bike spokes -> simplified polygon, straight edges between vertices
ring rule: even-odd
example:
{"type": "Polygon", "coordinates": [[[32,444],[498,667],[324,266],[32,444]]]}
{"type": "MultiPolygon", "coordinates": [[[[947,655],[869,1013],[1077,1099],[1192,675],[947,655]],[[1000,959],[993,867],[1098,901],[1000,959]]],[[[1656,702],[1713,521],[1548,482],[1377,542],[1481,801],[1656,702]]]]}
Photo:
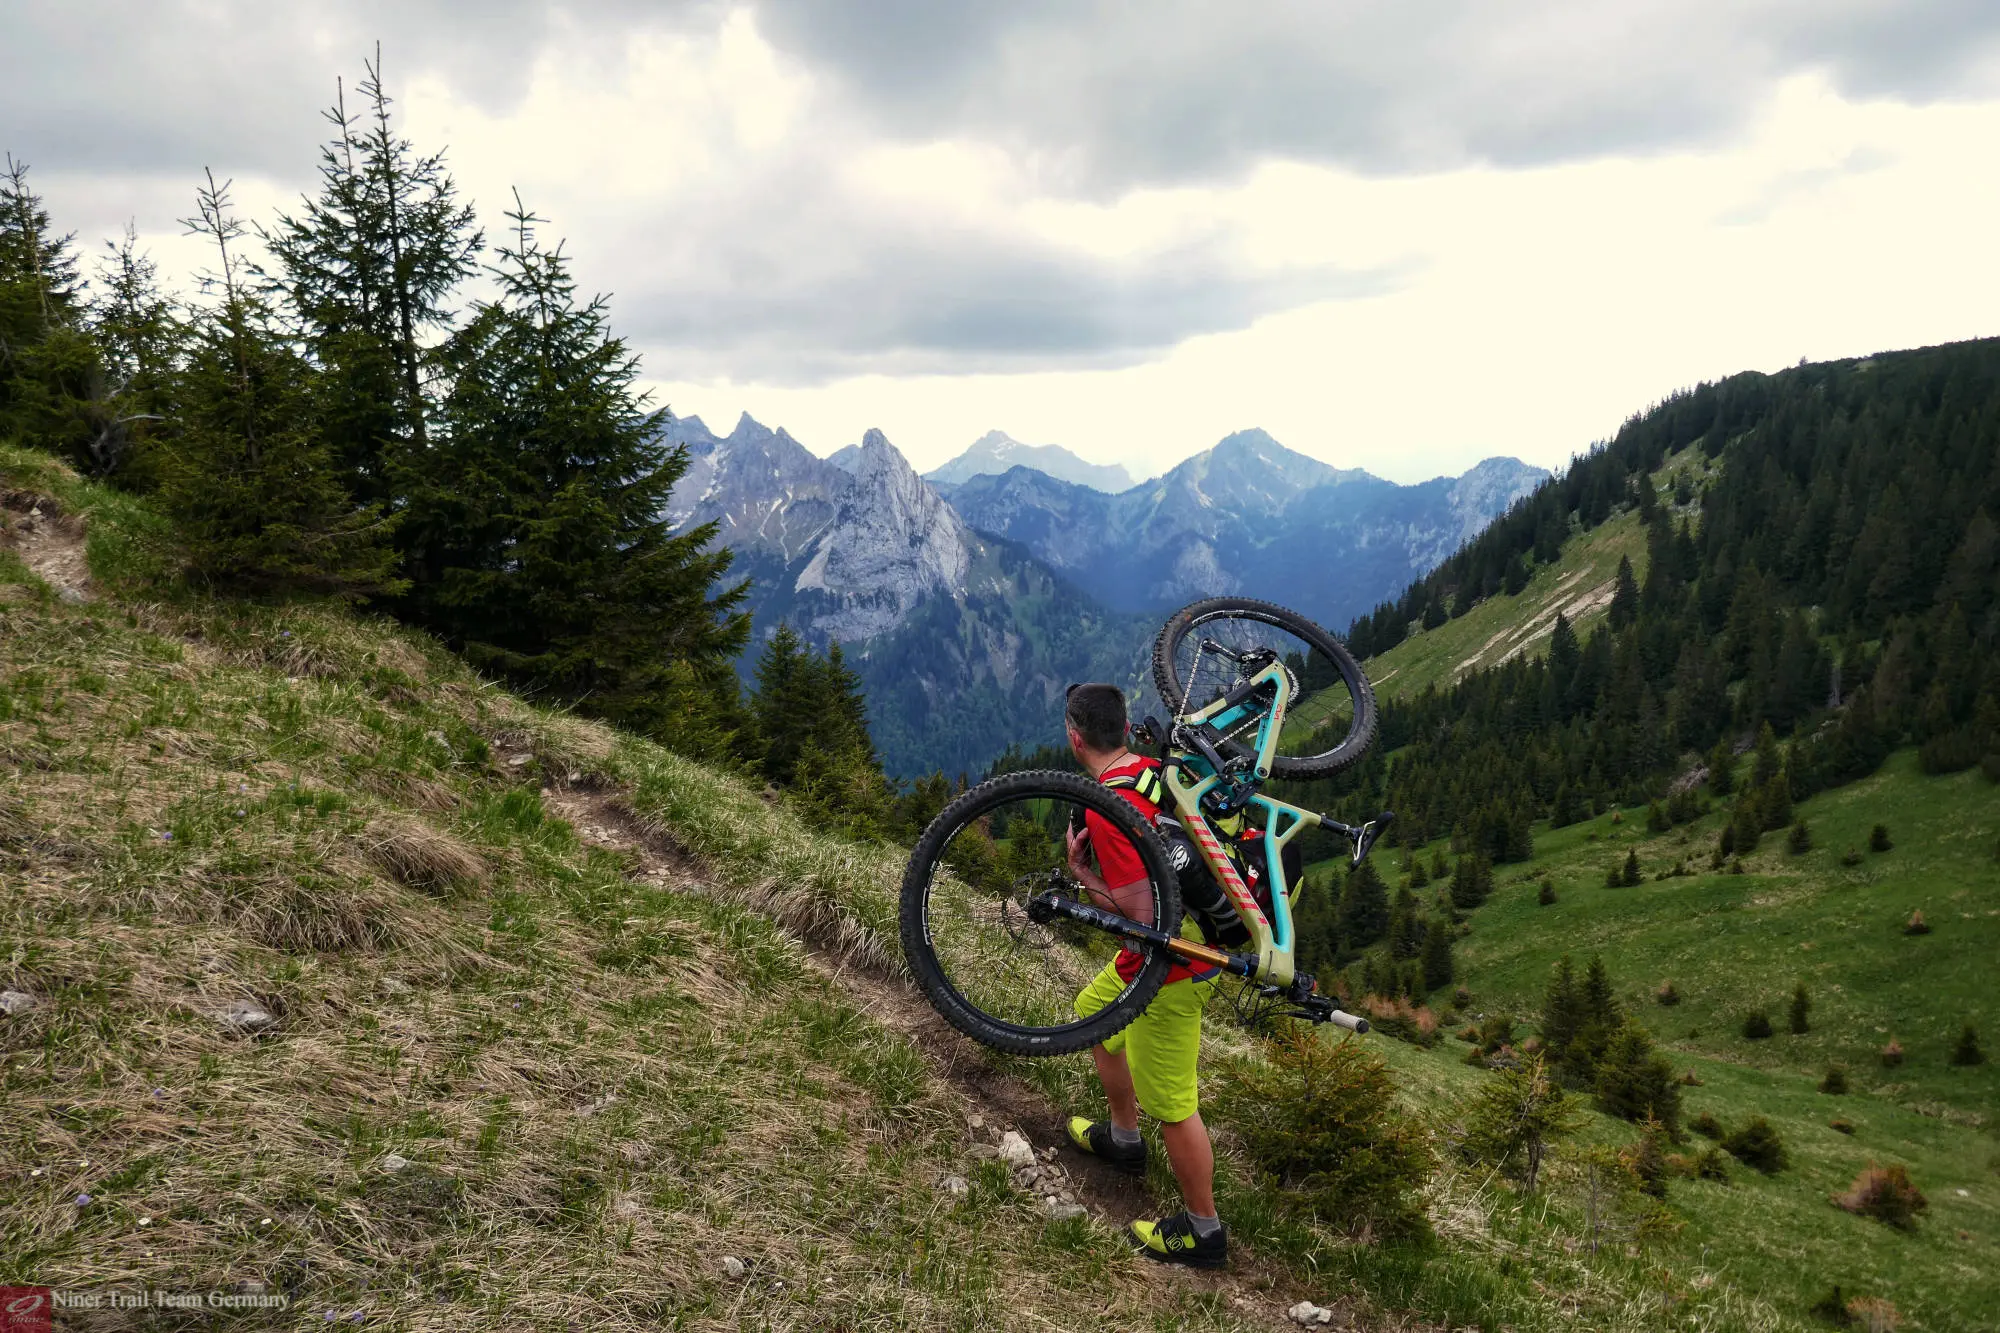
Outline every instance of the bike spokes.
{"type": "Polygon", "coordinates": [[[1099,818],[1086,822],[1080,807],[1045,796],[996,802],[949,831],[930,867],[922,902],[922,929],[943,981],[969,1005],[996,1022],[1029,1029],[1050,1029],[1076,1020],[1075,997],[1119,953],[1120,943],[1112,934],[1045,909],[1047,901],[1066,898],[1114,910],[1126,919],[1149,925],[1159,912],[1158,892],[1140,867],[1137,845],[1099,818]],[[1066,864],[1071,826],[1087,829],[1091,847],[1085,863],[1096,877],[1138,878],[1114,905],[1092,894],[1066,864]]]}

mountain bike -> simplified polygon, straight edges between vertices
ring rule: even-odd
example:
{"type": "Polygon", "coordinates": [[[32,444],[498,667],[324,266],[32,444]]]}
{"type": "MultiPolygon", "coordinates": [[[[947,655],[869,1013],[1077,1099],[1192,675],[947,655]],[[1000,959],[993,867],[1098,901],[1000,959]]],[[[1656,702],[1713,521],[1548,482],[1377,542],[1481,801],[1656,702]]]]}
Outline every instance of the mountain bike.
{"type": "Polygon", "coordinates": [[[1175,965],[1240,978],[1241,994],[1261,1016],[1289,1016],[1366,1033],[1367,1020],[1342,1012],[1295,963],[1294,908],[1305,882],[1288,882],[1284,851],[1302,831],[1317,826],[1342,840],[1350,867],[1359,865],[1393,817],[1388,811],[1355,826],[1265,793],[1269,779],[1309,780],[1331,776],[1357,762],[1375,737],[1376,711],[1372,688],[1357,662],[1333,636],[1295,611],[1251,598],[1212,598],[1184,607],[1166,622],[1152,646],[1152,679],[1171,722],[1147,716],[1132,730],[1132,740],[1156,752],[1164,794],[1159,814],[1186,835],[1173,843],[1184,859],[1192,850],[1221,888],[1249,943],[1224,949],[1184,931],[1181,872],[1159,828],[1116,792],[1081,774],[1050,769],[1006,774],[977,785],[953,800],[920,835],[901,886],[899,924],[905,958],[926,999],[959,1031],[1002,1052],[1041,1056],[1085,1050],[1126,1027],[1148,1006],[1175,965]],[[1120,838],[1145,871],[1145,884],[1117,903],[1095,899],[1068,870],[1064,836],[1087,812],[1100,816],[1091,839],[1120,838]],[[1086,1018],[1071,1009],[1077,990],[1123,949],[1139,960],[1120,995],[1086,1018]],[[1259,830],[1252,846],[1263,859],[1259,876],[1270,889],[1268,914],[1256,899],[1226,842],[1240,824],[1259,830]]]}

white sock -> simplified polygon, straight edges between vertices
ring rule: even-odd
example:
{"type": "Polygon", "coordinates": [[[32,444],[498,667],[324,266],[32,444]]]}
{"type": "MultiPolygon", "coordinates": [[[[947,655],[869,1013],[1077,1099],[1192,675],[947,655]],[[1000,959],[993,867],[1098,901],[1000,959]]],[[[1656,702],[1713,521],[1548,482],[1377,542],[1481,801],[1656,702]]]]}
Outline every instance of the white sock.
{"type": "Polygon", "coordinates": [[[1204,1217],[1193,1213],[1189,1211],[1188,1215],[1194,1231],[1197,1237],[1204,1238],[1214,1235],[1221,1230],[1221,1224],[1218,1216],[1212,1215],[1204,1217]]]}
{"type": "Polygon", "coordinates": [[[1139,1145],[1143,1141],[1140,1132],[1137,1128],[1125,1129],[1113,1124],[1110,1127],[1110,1136],[1114,1145],[1127,1148],[1139,1145]]]}

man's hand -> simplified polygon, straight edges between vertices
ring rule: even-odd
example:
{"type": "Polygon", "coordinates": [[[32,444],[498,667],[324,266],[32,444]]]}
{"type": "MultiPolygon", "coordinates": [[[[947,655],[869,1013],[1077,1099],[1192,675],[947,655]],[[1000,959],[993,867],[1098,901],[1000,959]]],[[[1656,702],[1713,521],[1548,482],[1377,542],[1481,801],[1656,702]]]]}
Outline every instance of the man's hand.
{"type": "Polygon", "coordinates": [[[1087,883],[1096,878],[1089,865],[1090,836],[1086,828],[1071,828],[1066,831],[1067,864],[1073,876],[1087,883]]]}

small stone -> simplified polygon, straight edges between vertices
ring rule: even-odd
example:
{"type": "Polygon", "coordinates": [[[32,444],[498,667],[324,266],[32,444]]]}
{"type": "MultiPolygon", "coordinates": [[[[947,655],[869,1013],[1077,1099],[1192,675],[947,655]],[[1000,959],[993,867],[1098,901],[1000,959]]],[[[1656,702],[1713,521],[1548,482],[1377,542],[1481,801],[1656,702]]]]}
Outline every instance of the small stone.
{"type": "Polygon", "coordinates": [[[247,1001],[236,1000],[214,1015],[219,1023],[238,1031],[253,1033],[269,1029],[277,1021],[269,1012],[247,1001]]]}
{"type": "Polygon", "coordinates": [[[532,761],[532,755],[523,754],[510,757],[507,761],[507,767],[512,768],[519,768],[524,767],[532,761]]]}
{"type": "Polygon", "coordinates": [[[1970,1197],[1970,1193],[1969,1190],[1962,1188],[1956,1188],[1955,1192],[1960,1197],[1970,1197]]]}
{"type": "Polygon", "coordinates": [[[975,1131],[982,1129],[986,1125],[983,1116],[975,1113],[968,1120],[969,1128],[975,1131]]]}
{"type": "Polygon", "coordinates": [[[149,1227],[153,1221],[149,1216],[139,1218],[137,1224],[141,1227],[149,1227]]]}
{"type": "Polygon", "coordinates": [[[1086,1211],[1082,1206],[1072,1203],[1065,1203],[1051,1198],[1045,1204],[1046,1211],[1053,1220],[1068,1220],[1084,1216],[1086,1211]]]}
{"type": "Polygon", "coordinates": [[[1332,1311],[1303,1299],[1288,1310],[1287,1314],[1293,1321],[1305,1326],[1330,1324],[1332,1317],[1332,1311]]]}
{"type": "Polygon", "coordinates": [[[1035,1160],[1034,1150],[1028,1142],[1017,1132],[1010,1130],[1003,1136],[999,1145],[999,1157],[1013,1167],[1032,1166],[1035,1160]]]}
{"type": "Polygon", "coordinates": [[[976,1160],[991,1160],[999,1157],[999,1151],[994,1145],[981,1143],[972,1145],[970,1149],[970,1156],[976,1160]]]}
{"type": "Polygon", "coordinates": [[[956,1174],[945,1177],[940,1183],[940,1189],[947,1194],[956,1197],[963,1197],[969,1193],[969,1184],[965,1177],[956,1174]]]}
{"type": "Polygon", "coordinates": [[[16,1016],[26,1013],[34,1007],[36,1002],[35,997],[26,992],[14,990],[0,991],[0,1012],[10,1016],[16,1016]]]}
{"type": "Polygon", "coordinates": [[[746,1263],[740,1258],[733,1256],[725,1256],[722,1260],[721,1266],[726,1275],[732,1279],[739,1279],[745,1276],[747,1269],[746,1263]]]}
{"type": "Polygon", "coordinates": [[[400,995],[408,993],[410,987],[398,977],[385,975],[379,979],[378,986],[383,993],[389,995],[400,995]]]}
{"type": "Polygon", "coordinates": [[[1053,1162],[1057,1154],[1057,1148],[1052,1145],[1041,1150],[1038,1155],[1044,1162],[1053,1162]]]}
{"type": "Polygon", "coordinates": [[[412,1164],[409,1160],[397,1154],[392,1153],[385,1156],[380,1163],[380,1169],[386,1173],[394,1173],[402,1171],[412,1164]]]}

